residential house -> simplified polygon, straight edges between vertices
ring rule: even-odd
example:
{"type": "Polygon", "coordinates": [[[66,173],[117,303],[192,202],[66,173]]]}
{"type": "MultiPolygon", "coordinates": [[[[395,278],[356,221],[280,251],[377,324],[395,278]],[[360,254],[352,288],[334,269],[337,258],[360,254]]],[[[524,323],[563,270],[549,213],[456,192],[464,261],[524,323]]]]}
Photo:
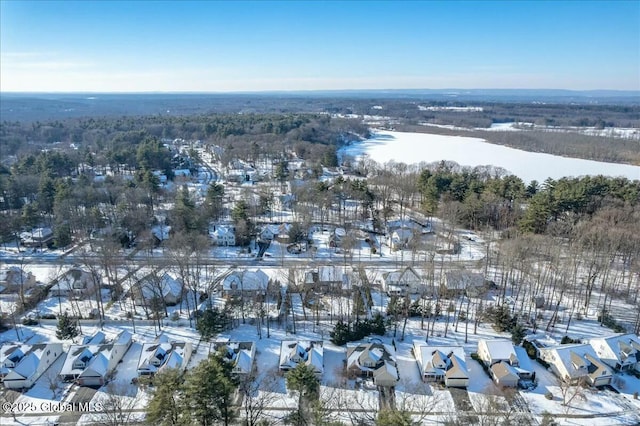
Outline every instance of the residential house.
{"type": "Polygon", "coordinates": [[[27,247],[42,248],[53,242],[54,237],[52,229],[47,227],[43,227],[39,228],[36,228],[29,232],[24,232],[20,234],[21,243],[27,247]]]}
{"type": "Polygon", "coordinates": [[[152,299],[162,299],[167,305],[172,306],[176,305],[181,301],[183,288],[182,283],[177,280],[167,273],[160,276],[153,274],[147,275],[133,288],[135,301],[140,305],[148,304],[152,299]]]}
{"type": "Polygon", "coordinates": [[[502,361],[492,365],[490,368],[491,375],[496,384],[503,387],[517,387],[520,379],[518,373],[515,368],[506,362],[502,361]]]}
{"type": "Polygon", "coordinates": [[[138,376],[152,376],[165,369],[170,368],[185,369],[188,363],[192,353],[192,342],[170,342],[166,339],[160,339],[163,341],[156,343],[144,343],[142,349],[137,368],[138,376]]]}
{"type": "Polygon", "coordinates": [[[72,345],[67,352],[66,358],[62,368],[59,374],[62,380],[67,381],[75,381],[78,385],[92,387],[103,386],[107,381],[116,368],[131,345],[132,341],[132,335],[127,331],[123,331],[110,343],[99,342],[101,336],[94,336],[86,345],[72,345]]]}
{"type": "Polygon", "coordinates": [[[348,375],[353,378],[359,376],[373,377],[374,384],[377,386],[394,387],[399,380],[395,353],[395,349],[390,345],[379,343],[358,343],[358,344],[347,344],[347,353],[346,370],[348,375]]]}
{"type": "Polygon", "coordinates": [[[598,357],[593,347],[588,344],[571,344],[552,347],[540,348],[540,358],[549,364],[552,372],[565,382],[572,384],[586,383],[592,386],[602,386],[610,384],[612,379],[612,370],[602,361],[598,357]]]}
{"type": "Polygon", "coordinates": [[[273,225],[268,225],[263,227],[258,235],[258,239],[259,241],[270,242],[274,239],[277,234],[278,231],[277,226],[273,225]]]}
{"type": "Polygon", "coordinates": [[[36,282],[36,278],[31,272],[27,272],[23,269],[17,266],[9,266],[0,269],[0,292],[17,293],[23,292],[35,286],[36,282]]]}
{"type": "Polygon", "coordinates": [[[293,205],[295,201],[295,196],[289,192],[285,194],[281,194],[275,197],[274,202],[275,200],[275,209],[284,211],[291,210],[293,205]]]}
{"type": "Polygon", "coordinates": [[[394,231],[401,229],[405,229],[410,230],[415,233],[421,233],[425,227],[417,221],[413,219],[400,219],[394,220],[387,221],[387,228],[389,235],[394,231]]]}
{"type": "Polygon", "coordinates": [[[37,380],[63,353],[62,343],[50,343],[48,344],[39,344],[26,347],[23,345],[20,349],[22,356],[18,358],[14,357],[13,362],[13,367],[8,369],[7,374],[4,376],[3,383],[6,389],[29,389],[37,380]]]}
{"type": "Polygon", "coordinates": [[[211,238],[214,245],[221,246],[236,246],[235,229],[233,226],[219,225],[213,225],[209,232],[211,238]]]}
{"type": "Polygon", "coordinates": [[[282,223],[277,227],[277,231],[274,238],[279,242],[284,244],[288,244],[290,241],[290,233],[292,226],[291,224],[286,223],[282,223]]]}
{"type": "Polygon", "coordinates": [[[221,353],[224,360],[232,365],[232,373],[236,375],[250,375],[253,371],[256,352],[256,347],[255,342],[246,341],[248,342],[215,342],[214,345],[215,350],[221,353]]]}
{"type": "Polygon", "coordinates": [[[191,170],[189,169],[174,169],[172,172],[175,177],[190,178],[191,178],[191,170]]]}
{"type": "Polygon", "coordinates": [[[164,224],[160,224],[152,227],[151,230],[151,234],[153,238],[154,242],[154,246],[158,247],[157,246],[163,242],[169,239],[172,227],[164,224]]]}
{"type": "Polygon", "coordinates": [[[421,341],[414,341],[413,346],[413,354],[417,361],[421,376],[423,381],[443,383],[448,387],[467,387],[469,383],[469,373],[466,365],[464,348],[460,346],[430,346],[421,341]]]}
{"type": "Polygon", "coordinates": [[[267,274],[260,269],[254,271],[248,270],[241,270],[233,271],[224,278],[222,285],[222,297],[247,297],[252,298],[261,297],[266,294],[269,278],[267,274]]]}
{"type": "Polygon", "coordinates": [[[329,247],[333,248],[340,247],[342,244],[343,239],[346,237],[347,233],[345,229],[341,227],[337,227],[332,231],[330,236],[329,239],[329,247]]]}
{"type": "Polygon", "coordinates": [[[55,281],[49,292],[50,297],[71,297],[80,298],[85,297],[93,292],[95,288],[95,286],[99,284],[100,277],[95,275],[90,271],[85,270],[78,267],[73,267],[66,272],[59,278],[55,281]]]}
{"type": "Polygon", "coordinates": [[[324,370],[323,353],[323,341],[299,341],[291,340],[281,342],[279,369],[282,371],[287,371],[295,368],[298,364],[303,363],[312,368],[317,376],[322,375],[324,370]]]}
{"type": "Polygon", "coordinates": [[[383,288],[388,295],[403,296],[407,294],[414,294],[423,292],[426,287],[422,278],[412,267],[406,267],[405,269],[384,273],[382,277],[383,279],[383,288]]]}
{"type": "Polygon", "coordinates": [[[483,363],[488,367],[496,384],[507,387],[517,387],[519,380],[531,380],[535,379],[535,373],[524,348],[515,348],[511,341],[501,339],[491,340],[481,339],[478,343],[478,356],[483,363]]]}
{"type": "Polygon", "coordinates": [[[82,340],[82,345],[97,345],[101,344],[106,343],[106,335],[101,331],[97,331],[94,335],[90,336],[84,336],[82,340]]]}
{"type": "Polygon", "coordinates": [[[332,265],[325,266],[321,266],[315,271],[306,271],[304,278],[304,283],[305,289],[312,290],[317,292],[326,293],[343,290],[346,281],[346,277],[344,272],[344,268],[332,265]]]}
{"type": "Polygon", "coordinates": [[[0,379],[3,379],[19,362],[29,350],[32,346],[25,344],[13,343],[9,343],[0,347],[0,379]]]}
{"type": "Polygon", "coordinates": [[[482,274],[465,271],[450,271],[445,273],[445,278],[441,294],[450,296],[461,295],[466,295],[470,297],[478,297],[485,291],[485,280],[482,274]]]}
{"type": "Polygon", "coordinates": [[[406,248],[414,236],[414,231],[410,229],[405,228],[401,228],[391,232],[389,238],[389,247],[395,251],[400,250],[406,248]]]}
{"type": "Polygon", "coordinates": [[[634,334],[616,334],[609,336],[590,339],[589,343],[594,349],[600,360],[612,368],[616,370],[624,371],[633,370],[640,372],[640,337],[634,334]]]}

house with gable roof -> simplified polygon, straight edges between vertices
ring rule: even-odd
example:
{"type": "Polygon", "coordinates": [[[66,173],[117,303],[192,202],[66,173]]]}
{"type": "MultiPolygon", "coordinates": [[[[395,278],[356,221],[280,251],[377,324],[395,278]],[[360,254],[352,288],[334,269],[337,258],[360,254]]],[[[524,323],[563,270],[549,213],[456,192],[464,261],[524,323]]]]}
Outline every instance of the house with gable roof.
{"type": "Polygon", "coordinates": [[[360,376],[373,377],[374,384],[377,386],[394,387],[399,380],[395,350],[392,346],[385,344],[375,343],[359,343],[347,345],[347,353],[346,370],[348,375],[352,378],[360,376]]]}
{"type": "Polygon", "coordinates": [[[412,294],[421,293],[425,288],[425,284],[422,276],[415,271],[412,267],[407,267],[403,269],[384,273],[382,277],[383,279],[383,288],[389,296],[390,295],[403,296],[407,294],[412,294]]]}
{"type": "Polygon", "coordinates": [[[22,232],[20,235],[21,243],[26,247],[35,247],[41,249],[46,246],[53,242],[54,238],[53,230],[48,227],[38,227],[40,228],[35,228],[29,232],[22,232]]]}
{"type": "Polygon", "coordinates": [[[321,376],[324,371],[324,363],[323,342],[319,341],[302,341],[288,340],[281,342],[279,369],[282,371],[287,371],[293,369],[300,363],[304,363],[311,367],[317,376],[321,376]]]}
{"type": "Polygon", "coordinates": [[[448,387],[467,387],[469,383],[469,373],[466,365],[464,348],[460,346],[430,346],[421,341],[414,341],[413,346],[413,354],[417,361],[421,376],[423,381],[443,383],[448,387]]]}
{"type": "Polygon", "coordinates": [[[477,354],[481,361],[488,367],[495,382],[499,385],[505,387],[516,387],[520,380],[533,380],[535,377],[535,373],[524,350],[516,350],[511,341],[504,339],[497,339],[491,340],[481,339],[478,343],[478,349],[477,354]]]}
{"type": "Polygon", "coordinates": [[[540,348],[540,358],[549,364],[552,372],[562,380],[573,385],[583,382],[592,386],[603,386],[611,383],[613,372],[604,362],[600,360],[592,346],[588,344],[571,344],[552,347],[540,348]]]}
{"type": "Polygon", "coordinates": [[[25,291],[35,286],[36,282],[36,277],[31,272],[27,272],[23,269],[14,265],[12,266],[4,267],[0,269],[0,293],[7,292],[19,293],[21,291],[25,291]]]}
{"type": "Polygon", "coordinates": [[[589,343],[594,349],[599,358],[607,365],[616,370],[624,371],[633,370],[640,372],[640,337],[634,334],[616,334],[609,336],[590,339],[589,343]]]}
{"type": "MultiPolygon", "coordinates": [[[[3,377],[3,385],[8,389],[30,389],[37,380],[63,353],[62,343],[48,343],[50,344],[24,345],[21,346],[20,351],[22,356],[13,358],[12,363],[13,367],[8,368],[7,374],[3,377]]],[[[9,357],[4,359],[6,362],[9,357]]]]}
{"type": "Polygon", "coordinates": [[[167,305],[172,306],[176,305],[181,302],[183,288],[182,283],[165,272],[161,277],[154,274],[147,275],[137,285],[133,287],[134,297],[137,304],[142,305],[148,304],[152,300],[156,298],[164,300],[167,305]]]}
{"type": "Polygon", "coordinates": [[[458,295],[465,295],[469,297],[477,297],[483,293],[486,289],[484,276],[482,274],[461,270],[454,270],[445,273],[444,282],[441,291],[443,295],[453,296],[458,295]]]}
{"type": "Polygon", "coordinates": [[[93,292],[96,284],[98,284],[93,280],[99,280],[99,277],[95,277],[92,272],[79,267],[73,267],[67,271],[59,278],[55,280],[49,292],[50,297],[73,297],[80,298],[88,295],[93,292]]]}
{"type": "Polygon", "coordinates": [[[304,276],[304,283],[305,289],[325,293],[336,291],[342,291],[345,286],[346,276],[342,267],[333,265],[324,265],[326,266],[321,266],[316,270],[307,271],[304,276]]]}
{"type": "Polygon", "coordinates": [[[0,347],[0,379],[2,379],[15,367],[28,351],[31,346],[26,344],[16,343],[9,343],[0,347]]]}
{"type": "Polygon", "coordinates": [[[120,333],[110,343],[105,343],[103,336],[95,335],[85,345],[72,345],[67,352],[66,358],[59,375],[63,381],[73,381],[82,386],[95,387],[104,385],[118,365],[131,345],[132,341],[132,334],[125,330],[120,333]]]}
{"type": "Polygon", "coordinates": [[[223,280],[222,285],[222,297],[236,297],[240,296],[254,298],[263,296],[266,294],[269,278],[267,274],[259,268],[255,270],[236,270],[227,275],[223,280]]]}
{"type": "Polygon", "coordinates": [[[137,368],[138,376],[152,376],[161,371],[167,368],[173,368],[182,369],[186,368],[192,353],[192,342],[186,342],[170,341],[163,335],[159,338],[157,343],[145,343],[142,348],[137,368]]]}
{"type": "Polygon", "coordinates": [[[212,225],[209,231],[210,236],[214,245],[221,246],[236,246],[235,229],[233,226],[227,225],[212,225]]]}
{"type": "Polygon", "coordinates": [[[253,372],[256,352],[256,347],[255,342],[245,341],[247,342],[240,342],[221,341],[213,343],[215,350],[221,354],[224,361],[230,363],[232,366],[232,374],[239,375],[248,375],[253,372]]]}

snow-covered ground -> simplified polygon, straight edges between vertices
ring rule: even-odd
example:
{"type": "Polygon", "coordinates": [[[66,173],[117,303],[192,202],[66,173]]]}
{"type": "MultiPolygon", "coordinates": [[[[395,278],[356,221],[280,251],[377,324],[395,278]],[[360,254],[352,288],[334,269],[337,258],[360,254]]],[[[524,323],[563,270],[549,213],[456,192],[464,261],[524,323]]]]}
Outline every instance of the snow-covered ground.
{"type": "MultiPolygon", "coordinates": [[[[260,392],[268,401],[274,416],[282,416],[296,405],[296,396],[287,390],[285,377],[278,369],[280,342],[285,339],[324,340],[324,373],[321,380],[321,394],[327,398],[327,408],[336,410],[334,416],[349,423],[349,415],[342,407],[354,407],[374,414],[378,407],[379,396],[375,388],[364,383],[359,387],[354,380],[348,380],[343,372],[346,350],[327,341],[332,324],[324,320],[319,326],[312,321],[299,321],[294,335],[284,324],[273,323],[268,338],[263,326],[263,338],[257,338],[255,325],[245,324],[222,334],[218,338],[239,341],[254,341],[256,345],[256,366],[259,374],[260,392]]],[[[640,420],[640,401],[634,399],[632,395],[640,389],[640,380],[630,375],[617,375],[613,384],[621,393],[586,389],[583,398],[577,398],[564,407],[557,378],[538,363],[533,362],[539,385],[531,391],[519,391],[533,417],[541,419],[545,412],[552,413],[560,424],[631,424],[640,420]],[[555,397],[549,401],[544,395],[550,391],[555,397]],[[581,417],[595,415],[596,420],[581,417]]],[[[399,407],[413,411],[416,418],[423,418],[425,422],[439,422],[455,414],[457,410],[451,390],[421,382],[416,361],[410,348],[414,340],[426,341],[426,331],[422,329],[420,318],[408,320],[403,340],[400,326],[395,336],[392,330],[379,339],[385,343],[396,345],[400,381],[396,388],[396,403],[399,407]]],[[[464,323],[456,331],[453,322],[445,332],[445,321],[436,321],[434,335],[429,337],[429,343],[435,345],[462,345],[467,353],[466,361],[470,375],[468,395],[472,408],[481,414],[487,406],[487,394],[498,403],[506,404],[505,394],[488,377],[478,362],[471,359],[470,354],[476,351],[478,340],[483,338],[508,337],[481,323],[474,335],[472,323],[465,343],[464,323]]],[[[135,376],[142,342],[155,340],[159,331],[151,327],[136,327],[135,334],[131,324],[105,326],[104,331],[108,336],[114,336],[121,328],[133,332],[134,342],[118,367],[113,382],[128,390],[120,390],[124,401],[138,417],[150,396],[149,390],[128,385],[135,376]]],[[[76,391],[71,385],[60,383],[54,396],[47,378],[43,377],[28,391],[19,397],[18,402],[33,403],[38,406],[47,401],[69,401],[76,391]]],[[[196,349],[188,366],[194,367],[208,355],[211,346],[206,343],[198,344],[199,337],[196,331],[188,327],[166,326],[163,331],[170,339],[192,341],[196,349]]],[[[20,327],[30,343],[56,341],[55,326],[20,327]]],[[[582,336],[598,336],[603,331],[597,322],[590,320],[575,321],[575,330],[582,336]]],[[[18,416],[18,420],[26,424],[42,421],[46,413],[42,410],[42,416],[18,416]]],[[[109,388],[101,388],[93,398],[92,403],[103,401],[109,388]]],[[[540,336],[547,342],[557,341],[563,333],[559,332],[540,336]]],[[[97,421],[96,414],[85,413],[80,421],[97,421]]],[[[15,332],[9,331],[0,336],[3,341],[15,339],[15,332]]],[[[63,356],[51,368],[51,372],[57,374],[63,362],[63,356]]],[[[98,328],[86,326],[82,330],[87,336],[95,333],[98,328]]],[[[11,419],[5,416],[1,424],[11,424],[11,419]]]]}
{"type": "Polygon", "coordinates": [[[481,139],[475,138],[419,133],[387,131],[376,131],[371,139],[354,143],[342,149],[342,153],[356,158],[365,153],[373,160],[382,163],[392,160],[409,164],[422,162],[431,163],[443,160],[453,161],[463,166],[472,166],[493,165],[509,171],[527,182],[534,180],[542,182],[549,178],[557,179],[567,176],[595,175],[622,176],[632,179],[640,179],[640,167],[636,166],[570,158],[541,153],[529,152],[488,143],[481,139]]]}

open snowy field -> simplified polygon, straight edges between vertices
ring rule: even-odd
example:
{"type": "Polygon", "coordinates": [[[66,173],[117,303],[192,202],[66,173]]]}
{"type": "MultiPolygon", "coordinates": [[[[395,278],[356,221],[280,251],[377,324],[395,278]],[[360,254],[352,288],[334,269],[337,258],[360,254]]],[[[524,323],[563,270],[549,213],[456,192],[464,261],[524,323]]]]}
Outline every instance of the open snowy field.
{"type": "Polygon", "coordinates": [[[431,163],[443,160],[456,162],[463,166],[474,166],[491,165],[503,168],[518,176],[527,183],[533,180],[542,182],[548,178],[558,179],[567,176],[597,175],[622,176],[632,179],[640,179],[640,167],[636,166],[570,158],[541,153],[529,152],[488,143],[481,139],[475,138],[419,133],[387,131],[376,131],[372,138],[362,142],[356,142],[342,149],[342,155],[357,157],[363,154],[380,163],[392,160],[409,164],[422,162],[431,163]]]}

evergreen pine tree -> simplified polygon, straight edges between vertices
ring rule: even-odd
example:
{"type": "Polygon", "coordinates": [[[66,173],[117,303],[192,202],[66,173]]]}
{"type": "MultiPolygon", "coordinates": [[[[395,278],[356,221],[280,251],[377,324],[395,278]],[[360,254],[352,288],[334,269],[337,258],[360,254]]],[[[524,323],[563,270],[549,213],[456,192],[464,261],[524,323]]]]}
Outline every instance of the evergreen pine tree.
{"type": "Polygon", "coordinates": [[[67,312],[65,312],[59,317],[56,334],[56,337],[61,340],[72,339],[79,335],[79,331],[76,323],[68,316],[67,312]]]}

